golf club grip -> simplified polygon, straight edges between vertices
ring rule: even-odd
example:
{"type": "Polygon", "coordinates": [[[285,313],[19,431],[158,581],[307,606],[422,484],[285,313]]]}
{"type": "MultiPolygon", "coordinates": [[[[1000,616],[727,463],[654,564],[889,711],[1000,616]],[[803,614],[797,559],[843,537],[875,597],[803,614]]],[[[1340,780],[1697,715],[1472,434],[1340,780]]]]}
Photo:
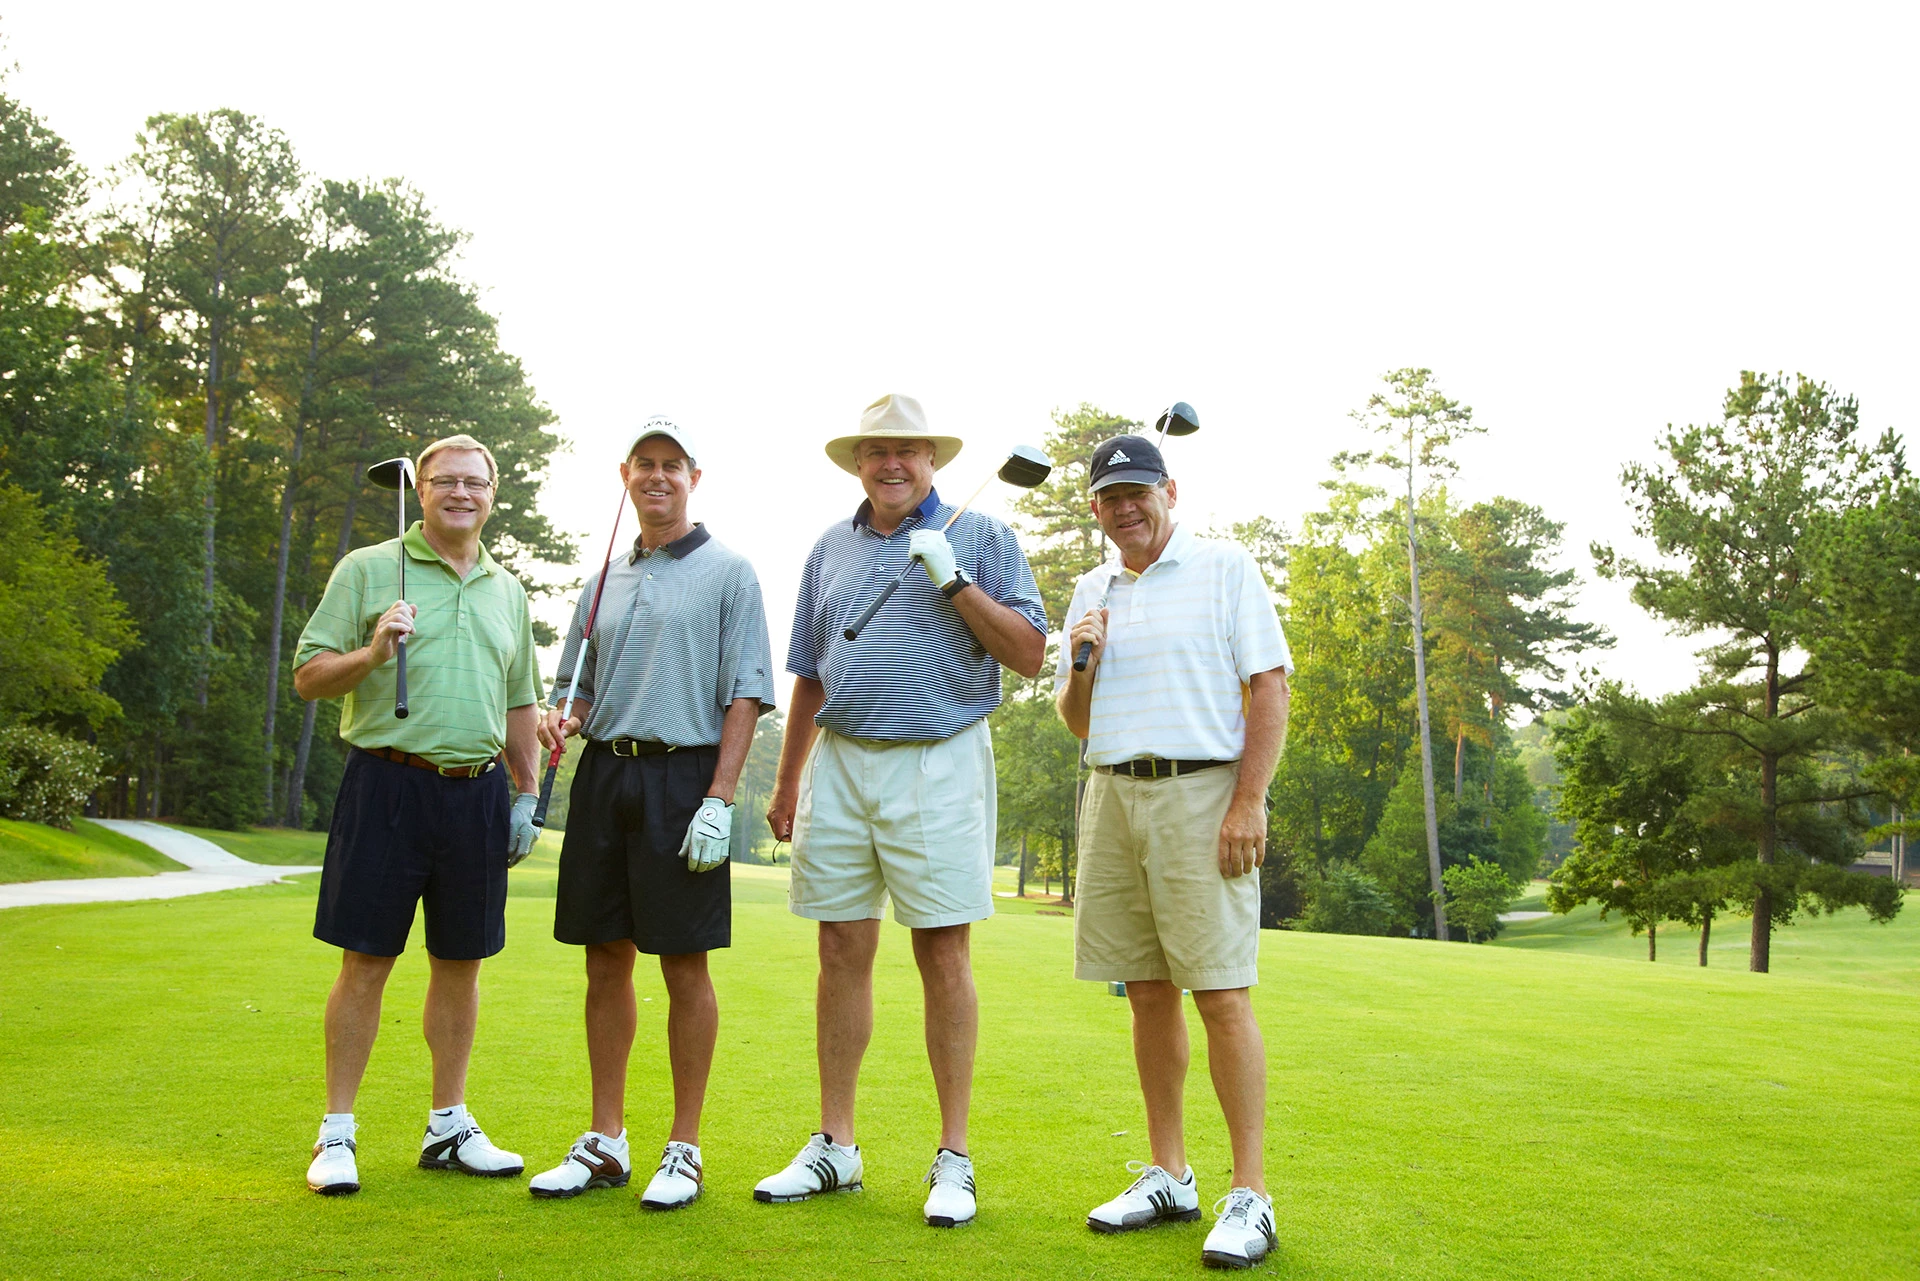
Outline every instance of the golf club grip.
{"type": "MultiPolygon", "coordinates": [[[[861,632],[896,591],[904,579],[907,570],[903,570],[876,598],[844,632],[845,639],[849,641],[856,640],[861,632]]],[[[913,567],[914,562],[909,561],[908,570],[913,567]]]]}
{"type": "Polygon", "coordinates": [[[397,719],[406,719],[409,714],[406,659],[407,655],[406,640],[403,635],[396,640],[396,697],[394,714],[397,719]]]}
{"type": "Polygon", "coordinates": [[[1073,670],[1078,671],[1085,671],[1089,663],[1092,646],[1092,640],[1084,640],[1077,649],[1073,663],[1073,670]]]}
{"type": "Polygon", "coordinates": [[[551,795],[557,772],[557,760],[550,760],[544,775],[537,803],[531,821],[536,828],[544,828],[551,795]]]}

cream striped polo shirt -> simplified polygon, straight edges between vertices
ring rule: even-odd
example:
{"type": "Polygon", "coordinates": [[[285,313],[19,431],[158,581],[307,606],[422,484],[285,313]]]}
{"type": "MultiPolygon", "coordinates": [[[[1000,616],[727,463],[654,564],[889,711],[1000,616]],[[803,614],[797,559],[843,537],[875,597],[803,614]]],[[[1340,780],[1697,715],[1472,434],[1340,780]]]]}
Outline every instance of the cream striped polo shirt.
{"type": "MultiPolygon", "coordinates": [[[[1244,753],[1246,688],[1252,675],[1281,667],[1292,672],[1290,651],[1258,565],[1238,543],[1197,537],[1177,525],[1159,559],[1138,576],[1122,568],[1119,554],[1079,578],[1065,620],[1067,630],[1106,596],[1109,635],[1093,684],[1087,759],[1091,765],[1110,765],[1145,756],[1192,760],[1236,760],[1244,753]]],[[[1070,676],[1072,654],[1061,645],[1054,685],[1057,694],[1070,676]]]]}

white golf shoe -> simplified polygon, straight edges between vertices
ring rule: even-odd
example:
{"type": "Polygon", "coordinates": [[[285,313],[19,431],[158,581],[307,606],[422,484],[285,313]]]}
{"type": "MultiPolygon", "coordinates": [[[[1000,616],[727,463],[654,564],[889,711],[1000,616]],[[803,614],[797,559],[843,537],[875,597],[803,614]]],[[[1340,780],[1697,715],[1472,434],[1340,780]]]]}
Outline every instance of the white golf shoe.
{"type": "Polygon", "coordinates": [[[822,1193],[862,1190],[863,1164],[859,1147],[835,1144],[825,1133],[815,1133],[787,1167],[763,1180],[753,1189],[754,1200],[765,1203],[783,1203],[803,1200],[822,1193]]]}
{"type": "Polygon", "coordinates": [[[924,1209],[925,1220],[929,1226],[947,1228],[965,1225],[974,1219],[976,1212],[976,1188],[973,1163],[969,1157],[940,1148],[924,1181],[931,1185],[924,1209]]]}
{"type": "Polygon", "coordinates": [[[432,1116],[424,1135],[419,1166],[424,1169],[453,1170],[480,1177],[514,1177],[524,1172],[524,1162],[519,1155],[499,1149],[487,1137],[462,1104],[432,1116]]]}
{"type": "Polygon", "coordinates": [[[699,1147],[671,1140],[664,1148],[659,1166],[641,1197],[642,1207],[657,1210],[674,1210],[689,1205],[700,1196],[703,1184],[703,1171],[699,1147]]]}
{"type": "Polygon", "coordinates": [[[1217,1218],[1203,1245],[1203,1261],[1208,1267],[1238,1269],[1250,1268],[1261,1261],[1269,1251],[1278,1246],[1270,1198],[1245,1187],[1235,1187],[1214,1206],[1217,1218]]]}
{"type": "Polygon", "coordinates": [[[349,1117],[343,1121],[323,1120],[307,1174],[309,1190],[321,1195],[334,1196],[356,1193],[360,1187],[357,1171],[355,1135],[357,1126],[349,1117]]]}
{"type": "Polygon", "coordinates": [[[1161,1167],[1138,1161],[1129,1161],[1126,1169],[1139,1174],[1132,1185],[1117,1197],[1095,1208],[1087,1217],[1087,1226],[1100,1233],[1115,1233],[1150,1227],[1165,1223],[1194,1221],[1202,1218],[1196,1182],[1190,1165],[1178,1180],[1161,1167]]]}
{"type": "Polygon", "coordinates": [[[628,1185],[631,1173],[630,1151],[625,1129],[617,1138],[590,1131],[574,1142],[566,1158],[559,1166],[535,1176],[530,1182],[529,1190],[534,1197],[551,1199],[570,1198],[594,1188],[619,1188],[628,1185]]]}

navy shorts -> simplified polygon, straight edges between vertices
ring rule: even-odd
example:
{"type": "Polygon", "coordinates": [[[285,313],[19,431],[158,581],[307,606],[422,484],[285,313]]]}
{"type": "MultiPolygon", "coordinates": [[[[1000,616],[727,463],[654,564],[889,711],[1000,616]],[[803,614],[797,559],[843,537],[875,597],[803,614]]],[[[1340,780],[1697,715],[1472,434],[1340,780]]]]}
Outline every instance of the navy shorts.
{"type": "Polygon", "coordinates": [[[640,952],[666,956],[730,947],[731,923],[730,868],[726,864],[701,874],[690,871],[679,851],[691,821],[710,787],[719,749],[695,746],[653,756],[621,757],[595,743],[583,753],[573,782],[559,867],[554,934],[561,943],[585,945],[631,940],[640,952]]]}
{"type": "Polygon", "coordinates": [[[452,778],[356,750],[350,751],[333,815],[324,862],[314,937],[342,948],[375,956],[397,956],[403,953],[418,902],[424,902],[426,947],[431,956],[451,960],[481,960],[503,950],[511,801],[505,768],[498,767],[476,778],[452,778]]]}

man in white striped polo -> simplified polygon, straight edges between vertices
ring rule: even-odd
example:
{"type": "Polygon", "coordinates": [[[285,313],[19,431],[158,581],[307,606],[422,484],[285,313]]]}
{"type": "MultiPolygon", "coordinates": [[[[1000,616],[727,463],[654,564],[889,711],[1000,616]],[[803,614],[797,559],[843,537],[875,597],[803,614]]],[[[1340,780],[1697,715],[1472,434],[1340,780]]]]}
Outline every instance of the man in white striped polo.
{"type": "Polygon", "coordinates": [[[969,924],[990,916],[996,785],[987,716],[1000,701],[1001,665],[1031,677],[1042,667],[1047,626],[1033,575],[1011,532],[998,520],[968,511],[943,532],[954,511],[933,489],[934,473],[960,452],[961,440],[932,433],[914,399],[889,395],[866,409],[859,432],[828,442],[828,457],[861,480],[867,501],[818,539],[804,568],[786,665],[796,680],[769,823],[776,837],[793,840],[791,911],[819,922],[818,1045],[821,1124],[790,1165],[757,1185],[756,1200],[785,1203],[861,1185],[864,1167],[853,1129],[857,1076],[872,1029],[872,970],[884,904],[891,896],[896,921],[910,927],[924,992],[926,1041],[941,1112],[941,1134],[923,1214],[929,1226],[950,1227],[972,1221],[977,1206],[967,1127],[978,1019],[969,955],[969,924]],[[916,560],[921,566],[852,641],[843,630],[887,584],[916,560]]]}
{"type": "Polygon", "coordinates": [[[1135,1058],[1147,1112],[1151,1163],[1123,1194],[1089,1213],[1090,1228],[1114,1232],[1200,1218],[1198,1187],[1185,1153],[1181,1102],[1189,1053],[1181,990],[1190,989],[1207,1032],[1211,1073],[1232,1144],[1231,1187],[1203,1247],[1203,1262],[1218,1267],[1252,1267],[1277,1243],[1263,1169],[1266,1059],[1248,990],[1258,981],[1259,877],[1266,835],[1266,795],[1286,732],[1290,654],[1259,568],[1249,553],[1234,543],[1199,538],[1173,520],[1178,491],[1154,443],[1128,434],[1101,443],[1090,466],[1091,506],[1116,555],[1079,579],[1067,616],[1071,623],[1055,677],[1058,710],[1072,733],[1087,741],[1092,772],[1080,814],[1074,973],[1079,979],[1124,982],[1133,1013],[1135,1058]],[[1075,672],[1071,661],[1084,641],[1092,647],[1086,669],[1075,672]]]}
{"type": "MultiPolygon", "coordinates": [[[[591,636],[582,636],[597,581],[587,579],[557,669],[570,674],[580,644],[589,648],[570,720],[552,709],[538,729],[546,746],[584,730],[588,741],[574,776],[559,867],[554,931],[557,941],[584,947],[588,983],[585,1010],[592,1092],[591,1125],[558,1166],[531,1179],[536,1197],[564,1199],[597,1187],[626,1186],[632,1169],[624,1119],[625,1083],[637,1018],[632,974],[637,952],[657,955],[669,999],[668,1051],[674,1086],[674,1118],[658,1167],[640,1199],[645,1208],[668,1211],[691,1203],[704,1185],[698,1129],[719,1021],[707,953],[730,945],[731,899],[727,863],[735,787],[759,716],[774,705],[770,649],[759,584],[750,564],[689,519],[688,502],[702,475],[687,431],[666,417],[645,421],[619,470],[641,525],[630,554],[613,558],[591,636]]],[[[557,683],[552,701],[559,705],[566,689],[557,683]]]]}

